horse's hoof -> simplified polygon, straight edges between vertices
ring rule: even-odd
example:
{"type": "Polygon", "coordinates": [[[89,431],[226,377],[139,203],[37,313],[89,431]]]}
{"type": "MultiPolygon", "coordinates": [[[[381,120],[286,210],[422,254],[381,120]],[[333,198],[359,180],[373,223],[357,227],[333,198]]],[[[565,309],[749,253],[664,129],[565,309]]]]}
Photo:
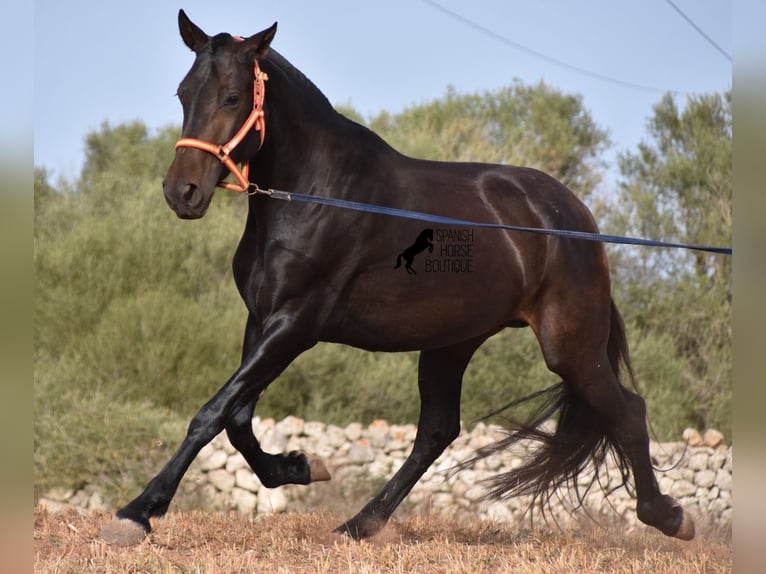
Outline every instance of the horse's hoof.
{"type": "Polygon", "coordinates": [[[688,541],[693,539],[695,535],[695,525],[693,520],[686,511],[683,511],[682,520],[680,525],[677,531],[673,536],[682,540],[688,541]]]}
{"type": "Polygon", "coordinates": [[[326,481],[331,479],[331,476],[324,461],[319,457],[312,455],[305,455],[309,466],[310,476],[310,482],[326,481]]]}
{"type": "Polygon", "coordinates": [[[387,520],[383,520],[379,518],[369,517],[361,513],[335,529],[334,532],[351,538],[355,540],[360,540],[369,538],[379,533],[387,525],[387,520]]]}
{"type": "Polygon", "coordinates": [[[109,544],[121,546],[129,546],[138,544],[148,535],[148,531],[142,526],[133,520],[122,518],[114,518],[110,523],[101,530],[100,537],[109,544]]]}

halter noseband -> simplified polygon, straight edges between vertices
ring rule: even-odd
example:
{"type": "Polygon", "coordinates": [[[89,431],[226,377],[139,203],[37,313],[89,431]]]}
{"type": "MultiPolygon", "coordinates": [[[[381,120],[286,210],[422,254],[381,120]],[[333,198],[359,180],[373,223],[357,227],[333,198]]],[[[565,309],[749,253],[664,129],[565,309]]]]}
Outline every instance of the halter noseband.
{"type": "Polygon", "coordinates": [[[182,138],[177,141],[175,148],[188,147],[199,149],[215,155],[229,170],[237,181],[237,184],[223,181],[217,183],[217,187],[239,192],[247,192],[250,186],[249,175],[249,161],[244,163],[241,171],[229,155],[241,142],[252,128],[260,133],[259,151],[263,145],[266,127],[263,106],[265,98],[265,82],[268,78],[267,74],[261,71],[257,60],[254,60],[253,108],[250,114],[238,132],[224,145],[218,145],[195,138],[182,138]]]}

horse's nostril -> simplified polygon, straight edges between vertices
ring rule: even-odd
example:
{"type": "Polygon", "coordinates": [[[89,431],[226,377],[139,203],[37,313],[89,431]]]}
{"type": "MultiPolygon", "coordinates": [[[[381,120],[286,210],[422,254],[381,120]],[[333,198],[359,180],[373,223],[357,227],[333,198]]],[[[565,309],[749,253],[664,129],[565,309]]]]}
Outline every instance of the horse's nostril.
{"type": "Polygon", "coordinates": [[[186,184],[185,188],[182,194],[182,199],[187,205],[191,204],[195,193],[198,187],[194,184],[188,183],[190,184],[186,184]]]}

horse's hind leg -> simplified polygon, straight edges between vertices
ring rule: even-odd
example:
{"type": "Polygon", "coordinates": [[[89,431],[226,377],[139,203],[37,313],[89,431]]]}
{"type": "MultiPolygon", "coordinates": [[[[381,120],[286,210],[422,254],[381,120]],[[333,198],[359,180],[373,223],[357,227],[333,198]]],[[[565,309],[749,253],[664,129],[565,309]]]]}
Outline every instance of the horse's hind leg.
{"type": "Polygon", "coordinates": [[[694,524],[676,501],[660,492],[650,459],[645,404],[641,397],[625,388],[619,381],[607,351],[609,337],[624,337],[621,321],[610,321],[610,313],[616,313],[616,307],[610,310],[608,297],[605,308],[591,302],[586,312],[583,306],[569,305],[544,305],[544,314],[534,325],[549,368],[561,376],[570,392],[568,421],[574,426],[575,433],[587,424],[615,447],[617,455],[625,457],[633,473],[637,500],[637,514],[641,521],[658,529],[667,535],[687,539],[694,536],[694,524]]]}
{"type": "Polygon", "coordinates": [[[421,352],[419,364],[418,382],[421,401],[421,406],[416,439],[411,453],[398,471],[377,495],[354,517],[339,527],[337,531],[358,539],[374,535],[385,525],[397,507],[429,467],[458,435],[460,430],[460,398],[463,373],[474,352],[485,339],[480,339],[443,349],[421,352]]]}

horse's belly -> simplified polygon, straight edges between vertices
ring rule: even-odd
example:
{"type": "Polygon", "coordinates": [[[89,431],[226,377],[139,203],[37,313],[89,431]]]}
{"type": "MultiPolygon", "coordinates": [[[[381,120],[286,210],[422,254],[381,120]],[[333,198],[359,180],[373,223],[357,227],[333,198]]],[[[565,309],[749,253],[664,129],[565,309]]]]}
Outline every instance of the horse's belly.
{"type": "Polygon", "coordinates": [[[347,292],[348,296],[339,307],[334,327],[328,335],[329,340],[371,350],[394,351],[440,348],[495,332],[511,321],[523,319],[520,309],[521,296],[508,277],[496,269],[489,273],[476,268],[476,261],[466,256],[421,258],[414,260],[410,273],[403,267],[363,274],[354,281],[347,292]]]}

